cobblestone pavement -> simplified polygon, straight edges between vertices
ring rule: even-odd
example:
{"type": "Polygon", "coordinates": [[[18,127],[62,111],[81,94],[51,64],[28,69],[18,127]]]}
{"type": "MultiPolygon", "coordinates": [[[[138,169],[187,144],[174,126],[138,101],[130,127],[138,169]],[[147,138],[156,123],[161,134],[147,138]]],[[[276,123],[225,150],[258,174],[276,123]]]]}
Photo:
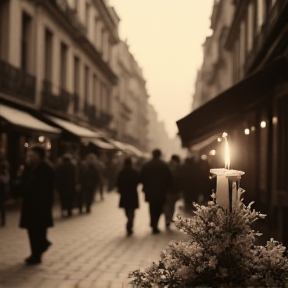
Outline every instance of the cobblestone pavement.
{"type": "Polygon", "coordinates": [[[77,210],[74,217],[67,219],[61,219],[59,210],[55,208],[55,227],[49,230],[49,238],[53,243],[52,247],[44,256],[42,265],[30,267],[23,265],[23,259],[29,255],[29,246],[26,231],[18,228],[19,212],[9,212],[7,216],[8,222],[5,228],[0,228],[0,288],[109,288],[121,288],[130,270],[143,269],[152,262],[158,260],[160,253],[172,239],[178,240],[186,237],[174,227],[169,231],[164,231],[164,216],[160,220],[160,227],[164,232],[158,235],[151,235],[149,224],[148,205],[141,200],[141,208],[136,211],[135,234],[127,239],[125,232],[125,219],[124,212],[118,208],[118,197],[116,193],[105,195],[105,201],[95,203],[91,215],[77,215],[77,210]]]}

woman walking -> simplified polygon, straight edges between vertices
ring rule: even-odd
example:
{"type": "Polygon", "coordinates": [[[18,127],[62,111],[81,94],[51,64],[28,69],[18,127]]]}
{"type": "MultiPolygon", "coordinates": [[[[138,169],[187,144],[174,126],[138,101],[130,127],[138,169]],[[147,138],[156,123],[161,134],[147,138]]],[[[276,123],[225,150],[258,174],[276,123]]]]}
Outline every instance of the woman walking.
{"type": "Polygon", "coordinates": [[[131,236],[133,233],[133,228],[135,212],[135,209],[139,208],[139,201],[138,196],[137,187],[140,183],[140,176],[139,172],[132,167],[132,162],[131,158],[126,158],[125,160],[123,169],[120,171],[117,182],[117,187],[120,194],[120,202],[119,207],[125,209],[125,213],[127,218],[126,231],[127,229],[127,236],[131,236]]]}

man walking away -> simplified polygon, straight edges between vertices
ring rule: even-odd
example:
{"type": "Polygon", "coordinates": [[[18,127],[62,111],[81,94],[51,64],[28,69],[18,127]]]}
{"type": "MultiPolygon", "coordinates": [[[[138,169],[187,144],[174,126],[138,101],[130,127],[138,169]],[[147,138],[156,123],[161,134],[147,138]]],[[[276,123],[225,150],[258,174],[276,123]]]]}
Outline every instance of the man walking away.
{"type": "Polygon", "coordinates": [[[172,189],[168,192],[166,199],[165,208],[164,206],[165,213],[166,227],[168,228],[170,227],[170,223],[173,221],[173,217],[175,209],[175,205],[178,199],[179,201],[180,197],[180,194],[181,176],[180,157],[177,155],[172,155],[171,159],[169,163],[169,167],[171,171],[173,179],[173,185],[172,189]]]}
{"type": "Polygon", "coordinates": [[[72,216],[72,210],[74,206],[74,202],[76,197],[76,187],[78,183],[77,167],[72,161],[72,156],[68,153],[62,156],[62,163],[57,167],[56,172],[56,187],[59,193],[61,205],[62,217],[64,217],[65,210],[67,212],[67,216],[70,217],[72,216]]]}
{"type": "Polygon", "coordinates": [[[145,194],[145,200],[149,203],[150,213],[150,218],[151,220],[150,225],[152,229],[152,234],[157,234],[161,231],[158,228],[158,224],[160,217],[163,212],[163,208],[166,200],[166,196],[169,190],[171,190],[173,186],[173,181],[171,172],[168,165],[163,161],[161,159],[161,152],[159,149],[155,149],[152,153],[153,157],[150,161],[143,165],[141,173],[141,180],[143,184],[143,191],[145,194]]]}
{"type": "Polygon", "coordinates": [[[124,168],[120,172],[118,177],[117,184],[118,192],[121,194],[119,207],[125,209],[125,213],[127,218],[127,223],[126,227],[127,231],[127,236],[131,236],[133,233],[133,225],[134,221],[135,209],[139,208],[139,202],[137,188],[140,183],[140,175],[137,170],[132,168],[132,162],[131,158],[126,158],[124,164],[124,168]]]}
{"type": "Polygon", "coordinates": [[[31,256],[25,260],[28,265],[40,264],[42,255],[49,247],[52,243],[47,240],[47,228],[52,227],[53,225],[52,212],[54,183],[54,173],[53,169],[45,160],[45,148],[39,145],[35,145],[30,148],[27,155],[27,166],[24,172],[22,186],[22,206],[20,222],[20,228],[27,228],[31,249],[31,256]]]}
{"type": "Polygon", "coordinates": [[[84,204],[86,207],[86,213],[91,213],[91,208],[94,198],[96,189],[99,184],[100,180],[99,172],[96,165],[96,158],[95,154],[91,153],[86,157],[86,161],[83,164],[80,171],[79,179],[81,188],[80,205],[80,212],[82,212],[82,208],[84,204]]]}

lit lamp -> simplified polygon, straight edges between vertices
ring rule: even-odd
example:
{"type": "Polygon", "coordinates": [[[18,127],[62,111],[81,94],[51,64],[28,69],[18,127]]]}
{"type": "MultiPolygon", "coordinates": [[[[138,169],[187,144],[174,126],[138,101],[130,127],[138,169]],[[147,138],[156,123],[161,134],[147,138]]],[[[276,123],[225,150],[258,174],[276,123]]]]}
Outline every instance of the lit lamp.
{"type": "Polygon", "coordinates": [[[217,176],[216,197],[216,202],[225,210],[231,210],[231,208],[237,199],[239,199],[240,195],[237,195],[238,188],[240,179],[244,172],[235,170],[230,170],[230,155],[229,146],[227,138],[228,134],[224,132],[222,136],[225,140],[225,168],[213,169],[209,171],[217,176]],[[230,191],[229,187],[232,182],[232,204],[230,201],[230,196],[229,198],[230,191]]]}

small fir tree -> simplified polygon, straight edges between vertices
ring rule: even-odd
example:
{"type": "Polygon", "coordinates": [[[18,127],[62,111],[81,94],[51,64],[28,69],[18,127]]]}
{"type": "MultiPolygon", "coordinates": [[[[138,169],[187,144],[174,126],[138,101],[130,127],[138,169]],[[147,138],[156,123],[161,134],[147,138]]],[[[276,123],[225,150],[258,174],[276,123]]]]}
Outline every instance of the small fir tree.
{"type": "MultiPolygon", "coordinates": [[[[161,253],[159,262],[153,263],[143,272],[136,270],[128,276],[134,279],[133,283],[139,288],[165,287],[170,288],[219,287],[284,287],[288,280],[288,260],[284,255],[285,247],[272,239],[264,246],[255,246],[256,237],[262,235],[251,228],[252,223],[258,219],[262,219],[266,216],[251,209],[252,202],[247,206],[243,203],[243,199],[236,201],[232,208],[232,212],[227,212],[217,204],[215,194],[212,194],[212,199],[206,207],[193,203],[196,209],[195,214],[192,218],[184,218],[178,215],[175,223],[179,230],[189,235],[190,241],[172,241],[165,250],[161,253]]],[[[240,188],[237,192],[241,194],[245,191],[240,188]]]]}

